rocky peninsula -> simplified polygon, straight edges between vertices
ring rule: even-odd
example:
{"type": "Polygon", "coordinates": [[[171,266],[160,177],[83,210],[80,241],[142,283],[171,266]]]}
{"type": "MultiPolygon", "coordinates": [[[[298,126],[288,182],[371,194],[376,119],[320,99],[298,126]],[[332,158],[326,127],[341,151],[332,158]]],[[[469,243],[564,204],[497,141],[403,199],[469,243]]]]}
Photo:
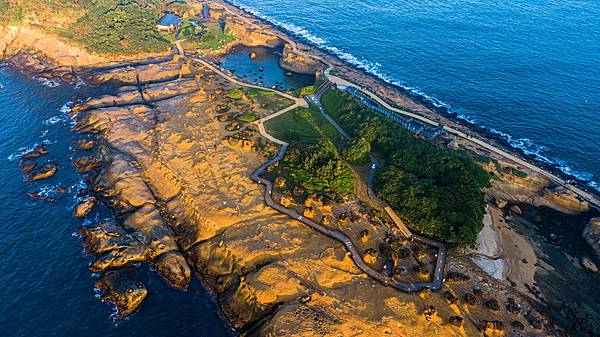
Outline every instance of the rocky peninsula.
{"type": "MultiPolygon", "coordinates": [[[[207,4],[189,2],[192,13],[207,7],[206,25],[221,22],[236,39],[212,49],[193,48],[187,43],[177,43],[163,52],[115,56],[101,55],[31,25],[8,26],[0,42],[3,59],[31,75],[58,81],[82,81],[106,88],[106,94],[77,103],[70,112],[75,123],[73,131],[82,134],[73,164],[88,179],[88,197],[74,209],[75,216],[84,218],[99,201],[113,210],[117,221],[87,224],[79,230],[85,250],[93,259],[90,270],[101,275],[96,284],[102,300],[114,304],[122,318],[133,313],[153,291],[136,279],[135,269],[149,263],[171,287],[185,292],[192,277],[197,277],[212,294],[230,328],[244,336],[497,336],[519,336],[568,335],[545,314],[544,300],[535,284],[536,254],[529,240],[510,228],[511,221],[520,221],[522,204],[547,207],[566,214],[589,214],[594,206],[566,187],[467,139],[445,136],[444,146],[479,157],[479,165],[495,177],[485,193],[489,211],[476,248],[453,248],[446,263],[444,288],[437,292],[422,290],[415,294],[402,292],[371,279],[356,266],[342,244],[265,205],[264,188],[250,179],[252,173],[275,156],[280,145],[261,135],[261,125],[253,122],[306,104],[301,96],[249,86],[232,74],[218,68],[218,57],[231,51],[236,45],[284,48],[279,66],[290,72],[314,74],[318,81],[329,71],[384,98],[393,105],[470,134],[471,130],[410,96],[317,49],[304,44],[247,13],[220,1],[207,4]]],[[[372,268],[383,271],[388,260],[380,248],[402,236],[392,222],[368,203],[366,179],[362,179],[353,196],[334,200],[311,198],[300,203],[279,194],[279,203],[301,208],[305,217],[318,218],[327,226],[335,226],[347,234],[372,268]]],[[[39,150],[21,163],[25,174],[31,171],[32,180],[56,174],[56,167],[34,169],[39,150]]],[[[420,281],[432,277],[426,267],[433,254],[422,247],[410,246],[417,250],[420,281]]],[[[598,251],[598,219],[592,219],[582,235],[598,251]]],[[[285,185],[285,181],[274,179],[275,185],[285,185]]],[[[401,269],[394,258],[393,270],[401,269]]],[[[276,165],[268,169],[277,173],[276,165]]]]}

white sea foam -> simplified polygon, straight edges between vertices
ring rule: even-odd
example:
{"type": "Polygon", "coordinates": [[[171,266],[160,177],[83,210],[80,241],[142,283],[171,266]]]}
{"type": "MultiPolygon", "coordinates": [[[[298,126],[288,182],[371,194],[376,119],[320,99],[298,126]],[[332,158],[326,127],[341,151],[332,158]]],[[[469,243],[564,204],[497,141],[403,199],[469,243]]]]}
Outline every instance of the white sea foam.
{"type": "Polygon", "coordinates": [[[76,90],[81,88],[83,86],[87,85],[83,80],[81,77],[77,76],[78,81],[77,82],[75,85],[75,88],[76,90]]]}
{"type": "Polygon", "coordinates": [[[7,158],[10,161],[14,161],[19,159],[26,154],[35,150],[35,148],[41,144],[37,143],[29,147],[22,147],[12,154],[7,158]]]}
{"type": "MultiPolygon", "coordinates": [[[[402,88],[425,99],[438,108],[445,108],[452,112],[451,106],[447,103],[433,96],[427,94],[417,87],[407,85],[399,81],[381,70],[381,65],[370,61],[362,57],[360,58],[350,53],[333,46],[325,39],[316,35],[305,28],[287,22],[283,22],[264,14],[257,10],[243,4],[235,0],[228,0],[231,4],[264,20],[291,33],[296,36],[307,41],[349,63],[371,74],[388,83],[402,88]]],[[[591,174],[586,172],[577,171],[573,169],[563,161],[555,158],[551,158],[544,154],[545,147],[535,144],[532,140],[525,138],[515,138],[508,134],[492,128],[479,124],[476,119],[463,113],[459,113],[458,118],[488,130],[500,136],[505,140],[513,147],[522,150],[525,154],[534,156],[537,160],[556,167],[564,173],[574,177],[586,183],[590,186],[600,191],[600,186],[597,182],[590,180],[593,178],[591,174]]]]}
{"type": "Polygon", "coordinates": [[[60,83],[56,81],[49,79],[37,77],[32,77],[36,80],[42,84],[50,88],[54,88],[60,86],[60,83]]]}
{"type": "Polygon", "coordinates": [[[43,124],[48,125],[53,125],[58,123],[61,122],[65,121],[64,117],[62,116],[54,116],[44,121],[43,124]]]}

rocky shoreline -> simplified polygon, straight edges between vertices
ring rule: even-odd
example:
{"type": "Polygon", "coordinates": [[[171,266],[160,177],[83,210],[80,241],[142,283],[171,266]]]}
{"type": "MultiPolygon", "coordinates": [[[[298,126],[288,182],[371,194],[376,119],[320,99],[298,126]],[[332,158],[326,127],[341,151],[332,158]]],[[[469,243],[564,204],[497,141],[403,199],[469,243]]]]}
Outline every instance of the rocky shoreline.
{"type": "MultiPolygon", "coordinates": [[[[264,116],[277,111],[254,99],[245,99],[242,106],[226,96],[227,92],[240,88],[222,78],[206,67],[172,55],[138,61],[77,67],[54,64],[57,60],[29,50],[4,55],[16,66],[33,75],[71,81],[77,75],[96,85],[116,86],[117,91],[94,97],[73,108],[76,132],[94,135],[97,141],[80,147],[84,154],[74,164],[88,176],[91,194],[78,208],[75,215],[84,217],[97,200],[108,205],[117,216],[119,223],[102,222],[82,227],[80,232],[87,252],[95,258],[90,271],[102,274],[96,285],[101,291],[101,298],[114,304],[122,317],[132,314],[152,291],[135,278],[135,270],[141,263],[152,264],[159,275],[174,288],[185,291],[194,273],[214,295],[221,312],[234,329],[243,335],[260,336],[290,336],[345,335],[361,330],[364,336],[396,335],[419,336],[438,334],[453,336],[487,334],[526,335],[564,334],[543,315],[541,308],[531,299],[514,290],[509,282],[495,280],[479,270],[470,260],[457,257],[449,260],[446,286],[438,294],[423,290],[418,296],[401,293],[365,278],[349,260],[341,245],[264,206],[261,187],[249,179],[250,174],[274,153],[274,145],[261,138],[250,124],[232,131],[227,129],[239,111],[245,109],[264,116]]],[[[500,165],[486,168],[501,177],[489,192],[490,202],[501,208],[521,202],[549,206],[564,212],[580,213],[589,211],[589,206],[534,174],[519,178],[506,170],[510,164],[498,160],[500,165]]],[[[343,74],[395,102],[430,116],[437,114],[421,102],[411,102],[411,98],[330,56],[325,55],[343,74]]],[[[281,64],[289,71],[310,72],[317,66],[290,55],[289,49],[281,64]]],[[[385,239],[385,231],[370,223],[369,233],[377,233],[362,248],[374,248],[385,239]]],[[[247,34],[249,45],[261,45],[255,35],[247,34]]],[[[459,148],[481,152],[465,144],[454,144],[459,148]]],[[[270,100],[271,107],[287,103],[270,100]]],[[[593,229],[588,236],[595,240],[593,229]]]]}

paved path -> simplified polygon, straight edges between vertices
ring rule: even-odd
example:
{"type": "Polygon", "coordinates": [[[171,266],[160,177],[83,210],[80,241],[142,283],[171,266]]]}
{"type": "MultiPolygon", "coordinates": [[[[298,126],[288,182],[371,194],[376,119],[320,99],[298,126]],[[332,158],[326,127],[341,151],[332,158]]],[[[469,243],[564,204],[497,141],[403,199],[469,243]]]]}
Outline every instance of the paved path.
{"type": "MultiPolygon", "coordinates": [[[[593,206],[600,209],[600,200],[594,195],[583,190],[578,187],[568,183],[563,179],[548,171],[541,168],[480,139],[469,136],[463,132],[448,126],[443,126],[444,130],[449,133],[480,146],[494,153],[542,175],[546,177],[555,183],[565,187],[587,201],[593,206]]],[[[393,107],[380,97],[369,90],[361,87],[343,78],[333,75],[334,65],[323,57],[302,51],[298,48],[297,43],[284,34],[276,31],[275,35],[290,45],[294,53],[317,60],[326,65],[324,73],[325,77],[331,82],[339,86],[351,87],[355,87],[390,111],[409,117],[435,127],[440,127],[439,123],[426,117],[404,110],[393,107]]],[[[254,27],[259,28],[260,26],[233,11],[227,6],[220,4],[214,4],[219,6],[232,15],[236,16],[249,25],[254,27]]]]}
{"type": "MultiPolygon", "coordinates": [[[[423,237],[419,235],[413,234],[392,208],[374,194],[373,184],[376,171],[380,165],[373,155],[370,155],[371,165],[367,181],[367,189],[369,197],[383,208],[405,237],[410,240],[420,242],[438,249],[436,264],[433,277],[431,282],[416,283],[422,288],[428,288],[434,290],[440,290],[444,279],[444,272],[447,256],[447,249],[446,245],[440,242],[423,237]]],[[[315,105],[321,113],[334,127],[343,137],[349,140],[351,138],[339,124],[329,115],[320,102],[320,98],[323,92],[305,97],[308,102],[315,105]]]]}
{"type": "MultiPolygon", "coordinates": [[[[200,62],[212,70],[219,75],[232,82],[242,86],[272,91],[282,96],[293,98],[295,103],[291,106],[261,119],[255,122],[258,126],[260,132],[262,136],[271,141],[281,145],[276,157],[260,166],[251,176],[253,180],[266,186],[264,199],[268,206],[301,222],[326,236],[343,244],[349,253],[352,259],[359,269],[372,278],[384,284],[405,292],[415,292],[427,287],[432,290],[439,290],[439,286],[429,282],[417,283],[402,283],[397,281],[374,270],[366,264],[350,238],[341,232],[331,230],[313,221],[302,216],[295,210],[289,209],[275,202],[272,198],[273,183],[261,177],[261,176],[269,166],[278,161],[282,160],[288,147],[287,143],[274,137],[267,132],[264,126],[264,122],[279,116],[296,108],[302,106],[308,106],[307,102],[303,99],[298,99],[281,92],[241,82],[225,73],[216,67],[206,61],[199,58],[190,58],[193,60],[200,62]]],[[[178,40],[175,43],[180,54],[185,57],[185,54],[178,40]]]]}
{"type": "MultiPolygon", "coordinates": [[[[373,269],[366,264],[350,238],[341,232],[331,230],[301,215],[295,210],[289,209],[274,201],[272,197],[273,183],[270,181],[261,177],[269,166],[283,159],[288,146],[288,144],[271,136],[264,128],[264,118],[256,123],[259,125],[259,130],[262,136],[281,145],[280,149],[275,157],[266,163],[260,166],[250,177],[256,182],[265,185],[265,202],[268,206],[301,222],[324,235],[343,244],[349,253],[351,258],[358,268],[367,275],[383,284],[405,292],[415,292],[427,288],[435,291],[441,288],[442,279],[441,276],[438,283],[434,277],[434,282],[403,283],[395,280],[373,269]]],[[[443,268],[438,268],[443,273],[443,268]]]]}

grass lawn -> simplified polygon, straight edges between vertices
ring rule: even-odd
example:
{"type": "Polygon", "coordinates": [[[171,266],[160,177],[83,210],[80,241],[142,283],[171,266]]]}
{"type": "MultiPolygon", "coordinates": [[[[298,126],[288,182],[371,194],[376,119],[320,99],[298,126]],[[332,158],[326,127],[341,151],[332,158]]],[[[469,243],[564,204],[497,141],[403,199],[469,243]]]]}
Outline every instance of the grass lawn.
{"type": "Polygon", "coordinates": [[[317,111],[313,109],[298,108],[276,118],[270,120],[265,123],[269,133],[275,137],[289,143],[306,143],[313,142],[318,139],[324,137],[335,140],[339,135],[333,126],[317,111]]]}

